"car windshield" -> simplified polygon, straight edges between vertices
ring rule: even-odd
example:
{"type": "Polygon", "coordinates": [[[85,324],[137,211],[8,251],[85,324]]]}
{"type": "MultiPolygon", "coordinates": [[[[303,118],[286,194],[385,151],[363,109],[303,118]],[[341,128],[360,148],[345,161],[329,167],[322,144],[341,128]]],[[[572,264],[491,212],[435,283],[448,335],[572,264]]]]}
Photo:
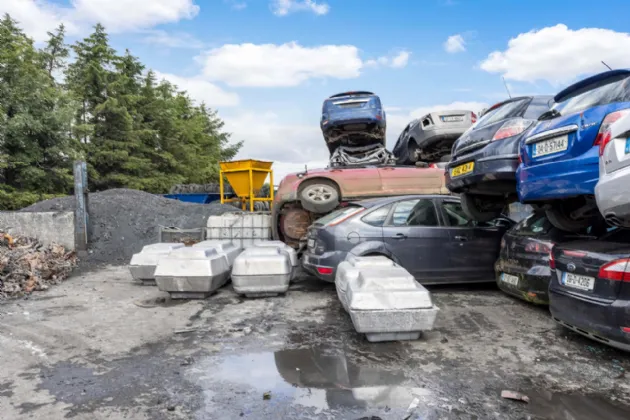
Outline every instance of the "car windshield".
{"type": "Polygon", "coordinates": [[[336,210],[325,216],[315,221],[314,224],[325,225],[334,221],[342,218],[352,213],[362,209],[362,207],[356,206],[349,206],[344,208],[336,210]]]}
{"type": "Polygon", "coordinates": [[[498,122],[507,118],[517,116],[517,113],[523,105],[524,105],[531,100],[528,98],[524,98],[519,100],[508,102],[496,108],[489,111],[480,118],[475,125],[475,127],[481,127],[498,122]]]}
{"type": "Polygon", "coordinates": [[[552,109],[560,113],[560,115],[567,115],[582,111],[589,108],[610,103],[630,101],[630,76],[624,75],[612,77],[587,86],[579,90],[555,104],[552,109]]]}
{"type": "Polygon", "coordinates": [[[534,213],[521,221],[517,224],[513,230],[514,234],[526,236],[537,235],[541,235],[549,233],[553,226],[549,221],[546,216],[542,213],[534,213]]]}

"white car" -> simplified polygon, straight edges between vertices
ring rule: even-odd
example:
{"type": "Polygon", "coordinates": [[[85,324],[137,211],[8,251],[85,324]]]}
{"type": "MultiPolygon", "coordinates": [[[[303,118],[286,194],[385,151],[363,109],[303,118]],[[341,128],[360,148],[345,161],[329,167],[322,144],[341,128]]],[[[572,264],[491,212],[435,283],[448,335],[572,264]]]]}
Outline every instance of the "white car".
{"type": "Polygon", "coordinates": [[[596,200],[599,210],[609,224],[622,227],[630,227],[630,114],[622,117],[611,125],[609,129],[605,132],[600,142],[599,157],[599,180],[595,188],[596,200]]]}

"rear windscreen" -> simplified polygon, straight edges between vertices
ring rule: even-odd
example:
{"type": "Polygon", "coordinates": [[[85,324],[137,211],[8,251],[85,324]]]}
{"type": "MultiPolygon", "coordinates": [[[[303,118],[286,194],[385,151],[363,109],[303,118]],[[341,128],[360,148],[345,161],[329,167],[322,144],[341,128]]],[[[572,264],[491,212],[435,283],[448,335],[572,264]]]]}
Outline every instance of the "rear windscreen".
{"type": "Polygon", "coordinates": [[[348,109],[373,109],[380,108],[379,103],[380,105],[379,99],[375,97],[349,97],[344,98],[339,98],[329,99],[324,102],[324,112],[328,112],[337,110],[348,109]]]}
{"type": "Polygon", "coordinates": [[[617,76],[609,78],[587,86],[577,91],[571,95],[560,100],[553,108],[562,115],[572,114],[593,107],[603,105],[610,103],[630,101],[630,77],[627,75],[617,75],[617,76]]]}
{"type": "Polygon", "coordinates": [[[509,102],[489,111],[478,120],[475,126],[478,127],[486,126],[505,119],[517,116],[521,113],[524,106],[529,103],[530,99],[528,98],[509,102]]]}
{"type": "Polygon", "coordinates": [[[513,228],[513,233],[526,236],[533,235],[540,235],[547,234],[553,227],[547,218],[543,213],[534,213],[521,221],[513,228]]]}

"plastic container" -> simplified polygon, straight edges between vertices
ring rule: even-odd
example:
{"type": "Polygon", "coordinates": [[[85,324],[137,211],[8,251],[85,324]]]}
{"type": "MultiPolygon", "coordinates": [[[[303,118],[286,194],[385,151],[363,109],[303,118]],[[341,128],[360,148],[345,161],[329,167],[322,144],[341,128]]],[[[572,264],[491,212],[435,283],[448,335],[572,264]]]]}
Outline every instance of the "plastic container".
{"type": "Polygon", "coordinates": [[[208,218],[206,232],[206,239],[213,240],[228,240],[238,247],[245,248],[252,245],[257,242],[271,239],[271,214],[267,212],[246,213],[244,212],[232,212],[217,216],[211,216],[208,218]]]}
{"type": "Polygon", "coordinates": [[[279,294],[284,293],[288,290],[292,272],[292,267],[289,255],[287,252],[275,247],[250,247],[244,251],[236,258],[232,271],[232,283],[235,291],[248,297],[274,296],[279,294]]]}
{"type": "Polygon", "coordinates": [[[174,249],[181,248],[185,246],[183,243],[156,243],[154,244],[144,246],[140,252],[133,255],[129,265],[129,269],[133,279],[145,285],[155,285],[154,274],[155,270],[160,259],[166,256],[174,249]]]}
{"type": "Polygon", "coordinates": [[[228,264],[231,269],[236,258],[244,250],[231,242],[226,240],[206,240],[198,243],[192,246],[192,248],[215,249],[219,254],[223,254],[227,258],[228,264]]]}
{"type": "Polygon", "coordinates": [[[204,233],[203,228],[182,229],[174,227],[160,227],[159,232],[159,242],[180,242],[189,245],[202,241],[204,238],[204,233]]]}
{"type": "Polygon", "coordinates": [[[288,253],[291,263],[292,267],[292,271],[291,280],[293,280],[297,274],[299,263],[298,255],[296,250],[285,243],[277,240],[270,240],[268,241],[263,241],[257,242],[252,245],[256,247],[267,248],[278,248],[288,253]]]}

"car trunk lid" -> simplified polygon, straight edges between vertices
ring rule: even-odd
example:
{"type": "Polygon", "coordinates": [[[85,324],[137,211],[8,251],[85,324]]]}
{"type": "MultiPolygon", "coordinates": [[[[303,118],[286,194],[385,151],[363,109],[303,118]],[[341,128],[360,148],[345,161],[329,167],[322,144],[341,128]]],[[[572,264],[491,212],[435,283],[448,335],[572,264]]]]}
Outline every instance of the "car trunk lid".
{"type": "MultiPolygon", "coordinates": [[[[604,150],[603,159],[602,159],[605,173],[611,173],[624,168],[630,165],[630,131],[626,131],[615,135],[615,137],[609,141],[604,150]]],[[[625,118],[630,118],[629,116],[625,118]]]]}
{"type": "Polygon", "coordinates": [[[600,270],[613,262],[630,254],[630,245],[621,243],[609,242],[601,240],[571,242],[559,247],[555,247],[552,252],[553,259],[556,269],[556,276],[555,280],[561,289],[584,299],[597,301],[605,303],[609,303],[615,300],[621,291],[622,281],[612,279],[600,276],[600,270]]]}

